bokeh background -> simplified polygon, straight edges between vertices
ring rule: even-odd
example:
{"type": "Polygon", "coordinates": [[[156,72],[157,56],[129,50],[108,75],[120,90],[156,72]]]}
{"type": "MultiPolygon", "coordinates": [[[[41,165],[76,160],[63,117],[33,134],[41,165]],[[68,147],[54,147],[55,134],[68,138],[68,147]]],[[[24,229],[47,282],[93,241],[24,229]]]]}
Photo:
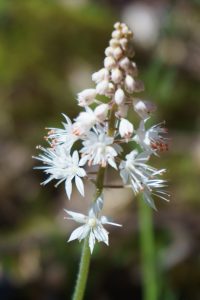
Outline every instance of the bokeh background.
{"type": "MultiPolygon", "coordinates": [[[[40,186],[43,176],[42,172],[31,170],[36,163],[30,157],[37,154],[36,145],[44,144],[45,126],[60,126],[62,119],[61,113],[66,113],[73,119],[80,109],[76,104],[76,94],[85,88],[92,87],[91,74],[101,68],[106,47],[112,30],[113,23],[119,20],[127,23],[135,33],[135,59],[139,68],[139,77],[144,81],[146,90],[140,97],[154,101],[159,107],[154,120],[156,124],[166,119],[171,139],[169,152],[154,160],[158,168],[167,167],[171,197],[170,203],[156,202],[159,211],[154,213],[154,220],[156,240],[156,254],[158,269],[158,281],[162,300],[200,300],[200,104],[200,2],[196,0],[175,1],[163,0],[146,1],[110,0],[106,1],[68,0],[0,0],[0,195],[0,300],[49,300],[70,299],[77,271],[81,245],[75,242],[70,244],[66,242],[73,227],[73,222],[63,220],[64,215],[63,208],[86,212],[87,201],[92,193],[90,185],[87,190],[87,199],[83,199],[74,192],[74,198],[69,202],[66,197],[62,185],[55,189],[52,183],[45,187],[40,186]]],[[[108,190],[106,194],[106,214],[110,214],[118,223],[123,222],[123,229],[110,230],[110,244],[109,248],[101,244],[96,246],[92,259],[91,270],[85,299],[105,300],[114,299],[141,299],[141,276],[138,229],[138,199],[133,199],[133,194],[122,190],[118,191],[108,190]]],[[[112,174],[108,174],[107,180],[115,180],[112,174]]]]}

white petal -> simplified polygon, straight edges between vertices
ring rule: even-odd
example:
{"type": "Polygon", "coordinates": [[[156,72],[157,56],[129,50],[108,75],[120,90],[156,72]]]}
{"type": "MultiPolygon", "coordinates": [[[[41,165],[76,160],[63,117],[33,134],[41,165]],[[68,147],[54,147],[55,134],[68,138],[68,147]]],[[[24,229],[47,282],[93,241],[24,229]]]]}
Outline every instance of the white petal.
{"type": "Polygon", "coordinates": [[[84,197],[84,187],[83,182],[81,178],[77,176],[75,176],[75,182],[78,190],[83,197],[84,197]]]}
{"type": "Polygon", "coordinates": [[[109,157],[108,162],[113,168],[117,170],[117,166],[115,162],[111,157],[110,159],[109,157]]]}
{"type": "Polygon", "coordinates": [[[86,171],[82,168],[78,168],[77,173],[78,176],[82,177],[86,176],[86,171]]]}
{"type": "Polygon", "coordinates": [[[124,184],[127,184],[128,182],[129,176],[128,172],[124,169],[123,168],[120,172],[120,175],[122,179],[124,184]]]}
{"type": "Polygon", "coordinates": [[[65,190],[69,199],[70,199],[72,191],[72,184],[71,179],[67,179],[65,182],[65,190]]]}
{"type": "Polygon", "coordinates": [[[81,166],[85,165],[88,159],[88,157],[87,156],[83,156],[80,160],[79,162],[79,166],[81,166]]]}
{"type": "Polygon", "coordinates": [[[120,227],[123,225],[116,223],[110,222],[108,218],[104,216],[102,216],[101,219],[101,223],[104,224],[109,224],[115,226],[119,226],[120,227]]]}
{"type": "Polygon", "coordinates": [[[89,244],[91,255],[92,253],[94,248],[95,242],[95,236],[91,230],[89,238],[89,244]]]}
{"type": "Polygon", "coordinates": [[[78,164],[79,157],[78,152],[79,151],[74,151],[72,157],[74,164],[78,164]]]}
{"type": "Polygon", "coordinates": [[[102,227],[104,226],[97,226],[94,231],[95,233],[95,237],[96,237],[98,241],[102,241],[103,242],[107,245],[108,245],[108,232],[102,227]]]}
{"type": "Polygon", "coordinates": [[[153,199],[150,194],[151,193],[145,192],[143,193],[144,197],[143,195],[144,200],[149,206],[155,210],[157,210],[153,199]]]}
{"type": "Polygon", "coordinates": [[[75,220],[77,222],[81,223],[85,223],[87,219],[87,216],[83,215],[85,214],[78,213],[71,211],[67,211],[69,210],[64,209],[65,212],[73,218],[73,220],[75,220]]]}
{"type": "Polygon", "coordinates": [[[82,226],[81,226],[75,229],[70,236],[69,240],[67,241],[69,242],[74,240],[77,239],[81,240],[81,236],[85,227],[85,225],[84,225],[82,226]]]}

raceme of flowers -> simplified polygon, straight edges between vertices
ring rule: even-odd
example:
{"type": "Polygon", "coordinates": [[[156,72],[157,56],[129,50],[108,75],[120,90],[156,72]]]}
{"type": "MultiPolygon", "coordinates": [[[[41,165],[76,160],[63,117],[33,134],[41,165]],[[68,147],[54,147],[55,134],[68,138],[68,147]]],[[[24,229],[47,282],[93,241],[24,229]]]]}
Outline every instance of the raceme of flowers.
{"type": "MultiPolygon", "coordinates": [[[[48,134],[46,138],[48,144],[47,148],[38,146],[42,153],[35,157],[44,164],[37,169],[42,169],[48,178],[43,182],[44,185],[53,180],[57,181],[56,186],[63,182],[65,186],[66,196],[71,199],[73,182],[80,193],[84,198],[84,189],[85,179],[90,180],[90,168],[96,165],[99,169],[110,167],[118,171],[121,178],[123,187],[131,188],[135,195],[142,194],[145,202],[155,209],[154,196],[168,201],[169,196],[165,189],[166,181],[161,177],[166,169],[157,170],[149,164],[150,157],[168,149],[168,140],[165,135],[167,131],[163,123],[148,127],[148,121],[156,110],[156,105],[149,101],[138,98],[137,94],[144,90],[144,85],[137,77],[138,73],[136,64],[132,59],[134,55],[133,44],[133,34],[125,24],[117,22],[114,26],[114,30],[108,46],[105,50],[105,56],[103,68],[91,75],[95,86],[84,90],[77,95],[77,103],[83,109],[73,121],[64,114],[63,128],[48,128],[48,134]],[[137,127],[128,120],[128,114],[131,110],[137,120],[137,127]],[[125,144],[129,145],[130,153],[124,150],[125,144]],[[81,148],[77,149],[77,141],[81,142],[81,148]]],[[[108,231],[102,226],[108,224],[117,226],[121,225],[109,221],[105,216],[100,216],[103,208],[103,190],[101,195],[95,199],[87,215],[76,212],[65,210],[72,220],[83,224],[72,232],[69,241],[76,239],[80,241],[88,237],[91,254],[96,241],[101,241],[108,245],[108,231]]]]}

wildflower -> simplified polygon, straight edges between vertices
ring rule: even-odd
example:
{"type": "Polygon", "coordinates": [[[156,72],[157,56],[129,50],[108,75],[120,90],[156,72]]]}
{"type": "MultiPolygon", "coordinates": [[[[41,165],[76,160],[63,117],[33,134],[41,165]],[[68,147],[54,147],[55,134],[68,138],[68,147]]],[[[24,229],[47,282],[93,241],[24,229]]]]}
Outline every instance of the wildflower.
{"type": "Polygon", "coordinates": [[[58,128],[47,128],[49,129],[48,136],[45,138],[48,140],[52,147],[55,147],[56,145],[60,145],[64,144],[67,151],[69,152],[74,143],[80,138],[80,137],[75,134],[74,129],[74,123],[73,125],[69,117],[64,114],[63,115],[66,121],[66,123],[64,122],[62,123],[64,127],[64,129],[58,128]]]}
{"type": "Polygon", "coordinates": [[[163,137],[162,134],[166,134],[167,133],[167,129],[163,127],[159,124],[152,126],[150,129],[146,130],[145,127],[145,121],[141,120],[139,127],[136,131],[136,135],[132,139],[141,146],[141,148],[145,150],[155,154],[159,151],[161,151],[160,152],[168,150],[168,147],[167,138],[163,137]]]}
{"type": "Polygon", "coordinates": [[[67,209],[64,210],[70,217],[67,219],[71,219],[79,223],[85,224],[75,229],[70,236],[68,242],[78,239],[80,241],[88,237],[88,240],[91,253],[93,252],[94,247],[96,240],[99,242],[104,242],[107,246],[109,243],[108,234],[109,234],[107,230],[102,225],[107,224],[115,226],[121,226],[120,224],[114,223],[109,221],[107,217],[103,216],[99,216],[99,213],[97,213],[95,208],[96,204],[95,203],[91,209],[90,209],[88,214],[87,216],[83,214],[66,210],[67,209]]]}
{"type": "Polygon", "coordinates": [[[104,130],[100,127],[99,127],[94,131],[90,131],[87,135],[83,142],[83,147],[80,151],[82,154],[82,159],[81,159],[85,164],[88,160],[88,165],[101,165],[102,167],[106,167],[107,163],[113,167],[113,168],[117,169],[117,166],[114,159],[118,154],[119,150],[119,146],[118,148],[115,147],[117,146],[112,143],[114,142],[114,138],[113,137],[109,137],[104,130]]]}
{"type": "Polygon", "coordinates": [[[81,161],[79,161],[79,156],[77,151],[73,151],[72,157],[64,146],[60,145],[55,148],[46,148],[40,147],[44,154],[41,154],[35,158],[43,162],[46,165],[39,167],[35,167],[38,169],[42,169],[45,173],[49,175],[48,179],[43,182],[44,185],[54,179],[59,180],[56,186],[58,186],[61,182],[65,181],[65,187],[66,193],[69,199],[70,199],[72,191],[72,180],[75,179],[75,183],[78,190],[83,197],[84,195],[84,187],[83,182],[81,178],[82,177],[86,176],[86,172],[82,167],[81,161]]]}
{"type": "Polygon", "coordinates": [[[120,175],[125,185],[131,184],[130,185],[134,193],[137,194],[143,191],[144,197],[149,204],[153,207],[154,202],[151,196],[152,191],[154,188],[154,194],[162,198],[162,193],[165,194],[165,192],[159,190],[157,191],[155,190],[164,187],[165,180],[157,179],[156,175],[160,175],[166,171],[164,169],[158,170],[145,163],[149,160],[149,153],[145,152],[139,154],[137,150],[133,150],[126,156],[126,160],[121,162],[119,167],[120,171],[120,175]]]}
{"type": "MultiPolygon", "coordinates": [[[[85,89],[77,95],[78,105],[84,108],[72,122],[65,114],[64,128],[51,128],[46,138],[50,146],[46,148],[40,147],[41,152],[35,159],[42,161],[44,165],[36,168],[43,170],[48,177],[42,184],[46,184],[54,179],[58,181],[56,186],[64,181],[67,196],[70,200],[72,192],[72,183],[74,182],[80,194],[84,197],[84,188],[83,179],[86,175],[86,170],[95,165],[105,169],[108,165],[119,170],[124,186],[131,187],[135,195],[142,192],[145,201],[155,209],[154,196],[168,201],[169,194],[163,189],[166,185],[166,181],[160,178],[165,169],[158,170],[147,163],[151,155],[168,149],[167,138],[163,136],[167,132],[161,123],[148,128],[147,121],[157,107],[149,101],[139,99],[135,97],[135,93],[145,90],[142,82],[136,78],[138,74],[136,63],[131,59],[134,54],[132,33],[126,25],[118,22],[114,26],[114,31],[105,52],[104,67],[92,74],[92,80],[95,84],[94,88],[85,89]],[[129,107],[141,118],[139,127],[136,131],[133,124],[127,118],[129,107]],[[139,146],[139,150],[132,148],[131,152],[125,156],[122,147],[118,144],[122,144],[135,141],[139,146]],[[80,150],[71,153],[73,145],[79,140],[80,150]],[[93,108],[89,107],[93,103],[93,108]]],[[[109,221],[105,216],[101,216],[103,205],[103,199],[101,195],[93,204],[87,215],[65,210],[69,218],[83,224],[72,232],[69,241],[76,239],[80,240],[88,238],[91,254],[96,240],[101,241],[108,245],[108,232],[104,229],[103,224],[119,225],[109,221]]],[[[101,193],[103,188],[103,176],[100,171],[96,181],[97,191],[101,193]]]]}

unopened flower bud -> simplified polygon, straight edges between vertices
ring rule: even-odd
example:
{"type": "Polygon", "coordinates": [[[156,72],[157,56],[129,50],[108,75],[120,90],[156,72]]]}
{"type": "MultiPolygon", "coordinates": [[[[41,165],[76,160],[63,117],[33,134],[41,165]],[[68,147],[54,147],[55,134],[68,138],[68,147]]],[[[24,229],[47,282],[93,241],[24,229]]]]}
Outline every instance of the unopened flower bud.
{"type": "Polygon", "coordinates": [[[115,90],[115,87],[113,83],[109,82],[108,89],[108,94],[113,94],[115,90]]]}
{"type": "Polygon", "coordinates": [[[115,39],[111,39],[109,43],[110,46],[114,48],[119,46],[119,40],[115,39]]]}
{"type": "Polygon", "coordinates": [[[94,113],[97,118],[99,122],[103,122],[106,119],[109,107],[109,105],[107,104],[102,104],[98,106],[97,106],[94,111],[94,113]]]}
{"type": "Polygon", "coordinates": [[[120,47],[116,47],[113,51],[113,55],[116,60],[119,60],[122,56],[123,52],[121,48],[120,47]]]}
{"type": "Polygon", "coordinates": [[[120,67],[124,70],[128,70],[129,69],[131,65],[130,61],[127,57],[123,57],[125,58],[122,58],[119,62],[120,67]]]}
{"type": "Polygon", "coordinates": [[[156,105],[153,103],[149,101],[137,99],[135,103],[134,101],[134,104],[133,104],[135,112],[143,119],[144,119],[144,120],[148,118],[150,114],[156,111],[156,105]]]}
{"type": "Polygon", "coordinates": [[[125,100],[125,95],[124,91],[120,88],[119,87],[115,93],[114,98],[114,99],[116,103],[116,104],[121,105],[125,100]]]}
{"type": "Polygon", "coordinates": [[[114,27],[117,31],[118,30],[122,27],[121,26],[120,22],[116,22],[114,25],[114,27]]]}
{"type": "Polygon", "coordinates": [[[134,128],[133,127],[132,123],[131,123],[126,119],[122,118],[120,122],[119,128],[119,132],[121,136],[121,137],[126,139],[130,138],[133,133],[134,128]]]}
{"type": "Polygon", "coordinates": [[[109,56],[104,59],[104,64],[105,68],[109,70],[115,67],[116,66],[116,62],[113,57],[109,56]]]}
{"type": "Polygon", "coordinates": [[[121,37],[121,33],[120,30],[114,30],[112,33],[112,38],[117,39],[119,39],[121,37]]]}
{"type": "Polygon", "coordinates": [[[79,103],[80,106],[87,106],[94,102],[94,100],[96,96],[96,90],[94,89],[86,89],[82,91],[83,92],[78,93],[78,99],[77,99],[79,103]]]}
{"type": "Polygon", "coordinates": [[[99,70],[99,71],[92,74],[92,80],[96,83],[98,83],[104,80],[109,78],[109,71],[107,69],[103,68],[99,70]]]}
{"type": "Polygon", "coordinates": [[[112,81],[117,84],[118,83],[122,80],[123,76],[122,72],[117,68],[116,68],[112,70],[111,77],[112,81]]]}
{"type": "Polygon", "coordinates": [[[111,47],[107,47],[105,50],[105,55],[108,56],[113,56],[113,48],[111,47]]]}
{"type": "Polygon", "coordinates": [[[133,93],[135,86],[135,80],[129,75],[127,75],[125,79],[125,83],[124,81],[126,91],[129,93],[133,93]]]}
{"type": "Polygon", "coordinates": [[[125,35],[127,35],[129,31],[128,27],[125,25],[122,27],[122,33],[125,35]]]}
{"type": "Polygon", "coordinates": [[[119,41],[121,46],[123,50],[126,50],[127,48],[128,42],[127,38],[121,38],[123,39],[119,39],[121,40],[119,41]]]}
{"type": "Polygon", "coordinates": [[[101,95],[105,95],[108,91],[109,89],[109,82],[106,80],[102,80],[104,81],[99,82],[96,87],[96,92],[101,95]]]}

